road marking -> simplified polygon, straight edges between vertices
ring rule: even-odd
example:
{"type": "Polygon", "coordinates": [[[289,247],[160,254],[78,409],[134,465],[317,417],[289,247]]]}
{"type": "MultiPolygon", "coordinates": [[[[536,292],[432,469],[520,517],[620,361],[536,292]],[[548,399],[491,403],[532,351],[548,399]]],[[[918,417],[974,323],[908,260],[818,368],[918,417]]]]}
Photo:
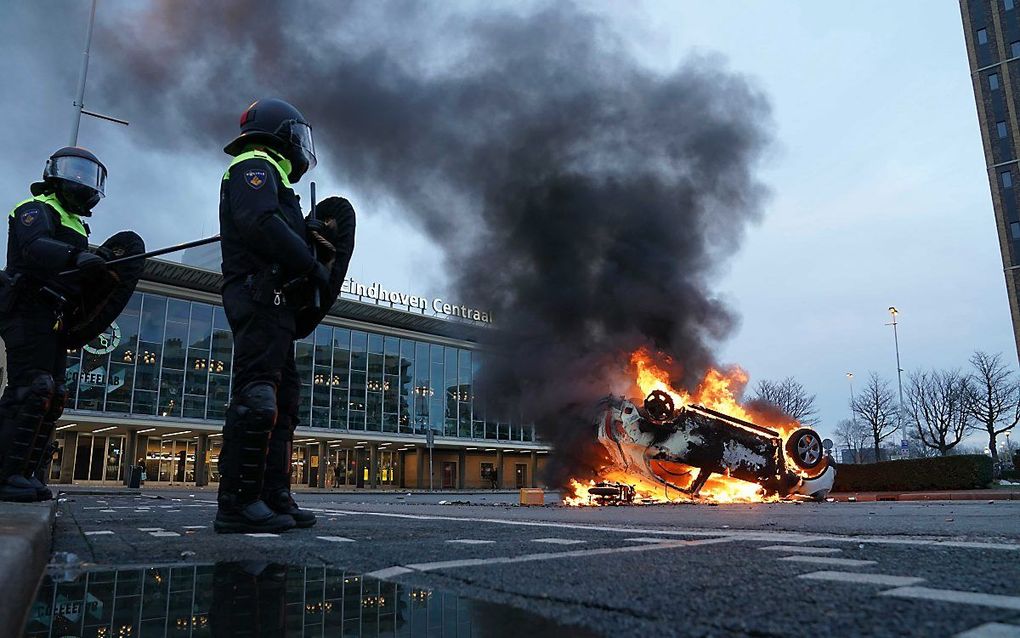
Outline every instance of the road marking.
{"type": "Polygon", "coordinates": [[[668,539],[661,538],[647,537],[633,537],[624,539],[624,541],[644,543],[657,544],[668,541],[668,539]]]}
{"type": "Polygon", "coordinates": [[[483,544],[491,544],[496,542],[491,540],[467,539],[453,539],[445,541],[448,543],[453,543],[470,545],[483,544]]]}
{"type": "Polygon", "coordinates": [[[993,622],[982,625],[962,633],[957,634],[955,638],[1020,638],[1020,626],[993,622]]]}
{"type": "Polygon", "coordinates": [[[96,531],[87,531],[83,534],[87,536],[104,535],[112,535],[115,533],[110,530],[98,530],[96,531]]]}
{"type": "Polygon", "coordinates": [[[139,531],[148,532],[161,531],[165,528],[159,527],[147,527],[145,528],[138,528],[139,531]]]}
{"type": "Polygon", "coordinates": [[[538,539],[532,539],[532,542],[541,543],[560,545],[573,545],[586,543],[587,541],[575,539],[549,538],[542,538],[538,539]]]}
{"type": "Polygon", "coordinates": [[[103,510],[98,510],[102,513],[115,513],[115,510],[113,509],[101,509],[103,510]]]}
{"type": "Polygon", "coordinates": [[[894,597],[937,601],[971,605],[978,605],[1020,611],[1020,597],[988,594],[954,590],[935,589],[922,587],[913,587],[907,586],[881,592],[880,595],[894,597]]]}
{"type": "Polygon", "coordinates": [[[668,536],[726,537],[741,541],[786,542],[792,543],[823,542],[857,543],[920,546],[927,546],[1014,551],[1020,552],[1020,543],[999,543],[954,541],[934,539],[908,539],[880,536],[839,536],[828,534],[809,534],[789,532],[723,529],[682,529],[668,530],[552,522],[547,521],[513,520],[383,512],[364,510],[338,510],[328,509],[315,511],[356,516],[374,516],[402,519],[484,523],[517,526],[612,532],[668,536]]]}
{"type": "Polygon", "coordinates": [[[280,535],[273,533],[248,533],[244,535],[246,536],[254,538],[278,538],[280,535]]]}
{"type": "Polygon", "coordinates": [[[393,578],[391,577],[413,572],[414,570],[403,567],[395,566],[393,567],[387,568],[364,574],[364,576],[369,578],[384,579],[393,578]]]}
{"type": "Polygon", "coordinates": [[[353,539],[344,537],[334,536],[319,536],[317,539],[332,542],[357,542],[353,539]]]}
{"type": "Polygon", "coordinates": [[[917,577],[899,576],[880,574],[846,572],[834,571],[819,571],[796,576],[800,579],[805,579],[852,583],[857,584],[871,584],[895,587],[902,587],[924,582],[925,579],[917,577]]]}
{"type": "Polygon", "coordinates": [[[190,526],[182,526],[182,529],[191,530],[204,529],[208,527],[204,525],[192,525],[190,526]]]}
{"type": "Polygon", "coordinates": [[[583,558],[620,553],[629,553],[680,548],[711,544],[733,542],[732,538],[718,538],[692,541],[685,540],[667,541],[653,545],[640,545],[546,553],[525,554],[520,556],[457,560],[412,564],[401,566],[408,569],[421,572],[452,568],[529,562],[551,560],[565,558],[583,558]]]}
{"type": "Polygon", "coordinates": [[[772,545],[774,546],[759,547],[758,549],[762,551],[772,551],[796,554],[832,554],[839,553],[843,550],[837,548],[819,547],[810,547],[795,545],[772,545]]]}
{"type": "Polygon", "coordinates": [[[154,537],[177,537],[181,535],[176,532],[166,531],[154,531],[148,533],[154,537]]]}
{"type": "Polygon", "coordinates": [[[835,558],[816,556],[789,556],[776,559],[782,561],[815,564],[837,567],[859,567],[873,565],[877,564],[876,561],[866,560],[835,558]]]}

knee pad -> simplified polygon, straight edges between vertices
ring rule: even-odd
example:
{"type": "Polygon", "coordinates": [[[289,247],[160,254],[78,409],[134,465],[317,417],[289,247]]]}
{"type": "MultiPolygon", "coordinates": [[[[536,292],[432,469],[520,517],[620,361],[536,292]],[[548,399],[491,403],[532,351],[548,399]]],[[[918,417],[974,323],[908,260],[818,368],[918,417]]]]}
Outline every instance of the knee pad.
{"type": "Polygon", "coordinates": [[[56,385],[53,378],[48,372],[38,371],[32,374],[29,384],[18,389],[16,395],[19,403],[34,410],[46,412],[54,396],[56,385]]]}
{"type": "Polygon", "coordinates": [[[244,387],[238,396],[237,407],[239,415],[248,427],[253,430],[267,432],[272,429],[276,422],[277,414],[276,388],[273,384],[262,382],[253,382],[244,387]]]}
{"type": "Polygon", "coordinates": [[[46,413],[45,420],[49,422],[54,422],[59,419],[63,412],[65,407],[67,396],[67,388],[62,384],[55,387],[48,409],[46,413]]]}

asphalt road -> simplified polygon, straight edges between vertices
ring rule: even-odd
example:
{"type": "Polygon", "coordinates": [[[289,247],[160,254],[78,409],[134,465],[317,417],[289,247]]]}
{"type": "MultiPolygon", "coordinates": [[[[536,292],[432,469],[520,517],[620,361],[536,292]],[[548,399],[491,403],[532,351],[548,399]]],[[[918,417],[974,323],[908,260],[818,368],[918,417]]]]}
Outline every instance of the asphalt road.
{"type": "MultiPolygon", "coordinates": [[[[440,495],[301,494],[298,500],[320,514],[315,528],[266,537],[216,535],[210,526],[215,506],[212,492],[191,490],[150,494],[62,495],[53,550],[100,567],[191,564],[260,559],[297,566],[331,566],[406,585],[509,606],[572,626],[545,635],[576,635],[643,636],[1020,636],[1020,502],[857,503],[645,506],[605,508],[515,507],[502,494],[440,495]],[[440,500],[470,501],[466,504],[439,504],[440,500]]],[[[505,619],[475,626],[472,635],[507,635],[505,619]]],[[[300,625],[287,636],[321,635],[300,631],[300,625]]]]}

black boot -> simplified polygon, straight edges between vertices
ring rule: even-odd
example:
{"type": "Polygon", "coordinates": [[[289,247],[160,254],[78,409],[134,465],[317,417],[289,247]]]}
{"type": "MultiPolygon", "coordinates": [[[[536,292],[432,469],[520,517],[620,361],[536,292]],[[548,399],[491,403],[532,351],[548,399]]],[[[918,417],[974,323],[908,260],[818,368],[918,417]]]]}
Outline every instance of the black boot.
{"type": "Polygon", "coordinates": [[[51,500],[53,496],[52,491],[46,485],[46,476],[54,446],[49,440],[55,427],[55,422],[45,418],[36,434],[34,445],[29,456],[25,476],[36,491],[36,500],[41,501],[51,500]]]}
{"type": "Polygon", "coordinates": [[[14,390],[16,400],[15,406],[5,410],[3,422],[0,428],[3,432],[3,462],[0,468],[0,501],[33,502],[38,500],[38,493],[35,486],[25,475],[38,430],[48,409],[54,388],[51,375],[41,373],[33,380],[32,385],[14,390]]]}
{"type": "Polygon", "coordinates": [[[294,519],[298,528],[310,528],[316,523],[316,516],[309,511],[300,509],[293,499],[290,488],[293,429],[291,417],[281,414],[270,438],[266,464],[265,481],[261,497],[271,509],[281,514],[287,514],[294,519]]]}
{"type": "Polygon", "coordinates": [[[218,507],[213,529],[219,533],[274,533],[293,528],[296,523],[291,516],[274,512],[260,498],[263,486],[269,433],[275,423],[275,386],[263,383],[254,383],[245,387],[234,400],[227,413],[219,464],[221,475],[219,486],[218,507]]]}

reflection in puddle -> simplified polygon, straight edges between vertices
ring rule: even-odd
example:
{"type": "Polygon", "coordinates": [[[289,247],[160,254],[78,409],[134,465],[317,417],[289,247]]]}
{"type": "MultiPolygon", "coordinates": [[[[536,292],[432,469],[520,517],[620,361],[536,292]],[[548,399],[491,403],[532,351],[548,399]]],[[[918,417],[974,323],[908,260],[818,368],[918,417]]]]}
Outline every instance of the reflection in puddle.
{"type": "Polygon", "coordinates": [[[539,616],[509,607],[464,599],[456,595],[379,580],[328,567],[291,566],[259,562],[228,563],[94,570],[72,574],[47,576],[36,599],[24,634],[26,638],[74,637],[87,638],[220,638],[229,636],[306,638],[324,636],[462,637],[471,636],[587,636],[592,634],[555,624],[539,616]]]}

